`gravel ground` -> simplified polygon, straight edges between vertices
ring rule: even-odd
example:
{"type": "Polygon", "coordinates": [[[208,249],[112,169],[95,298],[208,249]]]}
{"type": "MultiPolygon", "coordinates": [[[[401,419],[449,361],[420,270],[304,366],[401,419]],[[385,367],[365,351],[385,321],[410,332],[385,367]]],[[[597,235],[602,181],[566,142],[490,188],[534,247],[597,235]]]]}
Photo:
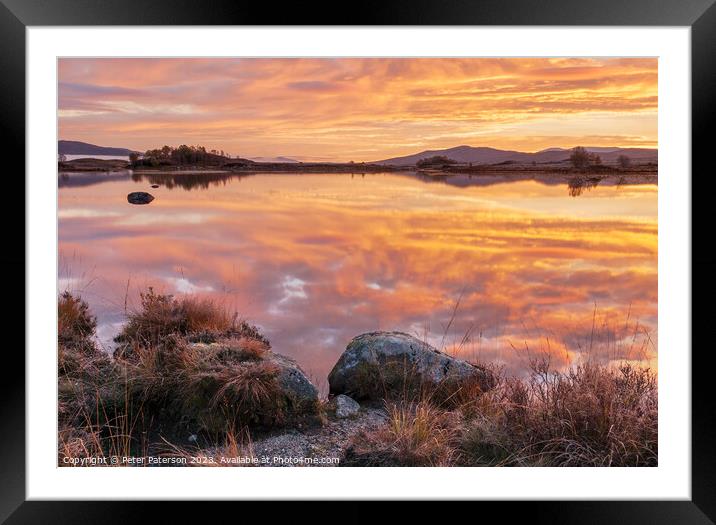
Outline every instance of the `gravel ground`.
{"type": "Polygon", "coordinates": [[[260,464],[260,466],[339,466],[341,459],[353,436],[362,431],[369,431],[378,428],[386,423],[387,417],[384,410],[375,408],[362,408],[355,417],[343,419],[337,419],[330,417],[325,425],[303,431],[295,430],[262,438],[253,442],[251,447],[253,455],[260,458],[265,457],[269,458],[269,462],[260,464]]]}

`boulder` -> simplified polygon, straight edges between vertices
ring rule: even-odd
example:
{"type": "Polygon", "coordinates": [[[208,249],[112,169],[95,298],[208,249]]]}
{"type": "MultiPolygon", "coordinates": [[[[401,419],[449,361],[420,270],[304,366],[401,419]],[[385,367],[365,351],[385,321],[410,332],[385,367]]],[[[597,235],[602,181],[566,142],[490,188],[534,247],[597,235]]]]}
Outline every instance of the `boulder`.
{"type": "Polygon", "coordinates": [[[280,372],[278,376],[278,381],[286,395],[291,398],[296,405],[309,406],[318,403],[319,393],[316,387],[312,384],[298,364],[291,358],[269,351],[265,359],[275,364],[280,368],[280,372]]]}
{"type": "Polygon", "coordinates": [[[134,204],[141,205],[148,204],[154,200],[154,196],[146,192],[132,192],[127,195],[127,199],[129,203],[134,204]]]}
{"type": "Polygon", "coordinates": [[[479,386],[480,391],[490,390],[494,385],[494,376],[484,368],[440,352],[430,345],[408,334],[400,332],[373,332],[357,336],[349,344],[330,373],[328,379],[331,395],[346,394],[358,399],[380,400],[395,394],[414,393],[418,391],[433,390],[450,387],[454,390],[456,386],[469,384],[479,386]]]}
{"type": "Polygon", "coordinates": [[[340,394],[333,399],[333,403],[335,407],[335,414],[337,418],[342,419],[352,417],[358,414],[360,407],[359,403],[347,396],[342,394],[340,394]]]}

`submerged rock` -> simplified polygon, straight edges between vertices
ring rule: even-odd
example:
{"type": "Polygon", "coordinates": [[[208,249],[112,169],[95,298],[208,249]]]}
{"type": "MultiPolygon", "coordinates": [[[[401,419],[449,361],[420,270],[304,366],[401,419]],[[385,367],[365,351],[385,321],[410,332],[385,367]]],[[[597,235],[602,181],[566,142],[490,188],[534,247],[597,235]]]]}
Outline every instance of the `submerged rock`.
{"type": "Polygon", "coordinates": [[[132,192],[127,195],[127,199],[129,203],[139,205],[148,204],[154,200],[154,196],[146,192],[132,192]]]}
{"type": "Polygon", "coordinates": [[[494,387],[494,377],[488,370],[440,352],[430,345],[408,334],[400,332],[373,332],[357,336],[350,342],[329,375],[328,380],[331,394],[347,394],[359,399],[379,400],[397,393],[413,392],[426,389],[433,389],[469,383],[478,385],[481,390],[486,391],[494,387]]]}
{"type": "Polygon", "coordinates": [[[354,399],[342,394],[340,394],[334,398],[335,412],[337,418],[341,419],[356,416],[360,409],[360,405],[354,399]]]}

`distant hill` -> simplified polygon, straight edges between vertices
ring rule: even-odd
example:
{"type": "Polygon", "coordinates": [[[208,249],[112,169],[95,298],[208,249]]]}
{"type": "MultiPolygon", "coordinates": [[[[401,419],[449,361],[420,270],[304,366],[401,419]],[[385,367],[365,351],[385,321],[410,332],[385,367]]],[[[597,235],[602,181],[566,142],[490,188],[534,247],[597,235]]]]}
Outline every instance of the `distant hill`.
{"type": "MultiPolygon", "coordinates": [[[[460,163],[483,164],[487,165],[494,164],[565,164],[569,162],[570,150],[561,148],[550,148],[533,153],[497,149],[488,147],[474,147],[465,145],[447,149],[437,150],[427,150],[416,154],[377,161],[374,164],[402,166],[411,166],[423,159],[435,156],[445,156],[460,163]]],[[[604,164],[616,164],[619,155],[625,155],[635,164],[644,164],[658,161],[658,150],[642,148],[621,148],[587,147],[588,151],[598,154],[604,164]]]]}
{"type": "Polygon", "coordinates": [[[298,163],[301,161],[287,157],[280,156],[276,157],[250,157],[249,159],[255,162],[262,163],[298,163]]]}
{"type": "Polygon", "coordinates": [[[95,155],[118,156],[127,156],[134,152],[134,150],[124,148],[108,147],[99,146],[92,144],[77,141],[59,140],[58,143],[58,153],[66,155],[95,155]]]}

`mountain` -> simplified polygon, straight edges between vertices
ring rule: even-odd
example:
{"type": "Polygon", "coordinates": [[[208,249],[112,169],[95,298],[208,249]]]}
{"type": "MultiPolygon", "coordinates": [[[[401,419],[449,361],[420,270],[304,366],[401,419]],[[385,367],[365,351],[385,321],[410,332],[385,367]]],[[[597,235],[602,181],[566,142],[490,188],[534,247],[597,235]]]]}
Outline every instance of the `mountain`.
{"type": "MultiPolygon", "coordinates": [[[[435,156],[445,156],[460,163],[487,164],[556,164],[568,163],[571,150],[562,148],[548,148],[535,153],[531,153],[483,147],[461,146],[439,150],[427,150],[416,154],[376,161],[375,164],[402,166],[411,166],[423,159],[435,156]]],[[[656,163],[658,159],[658,150],[642,148],[592,147],[586,147],[588,151],[599,155],[603,164],[616,164],[619,155],[625,155],[635,164],[656,163]]]]}
{"type": "Polygon", "coordinates": [[[378,164],[407,165],[414,165],[420,160],[434,156],[442,155],[461,163],[468,163],[493,164],[503,162],[510,160],[519,161],[527,161],[530,154],[513,151],[508,151],[485,147],[473,147],[465,145],[441,150],[428,150],[412,155],[388,159],[376,162],[378,164]]]}
{"type": "Polygon", "coordinates": [[[298,163],[301,161],[288,157],[278,156],[276,157],[250,157],[249,160],[260,163],[298,163]]]}
{"type": "Polygon", "coordinates": [[[107,147],[99,146],[92,144],[77,141],[59,140],[58,143],[58,154],[73,155],[96,155],[119,156],[127,156],[135,151],[125,148],[107,147]]]}

